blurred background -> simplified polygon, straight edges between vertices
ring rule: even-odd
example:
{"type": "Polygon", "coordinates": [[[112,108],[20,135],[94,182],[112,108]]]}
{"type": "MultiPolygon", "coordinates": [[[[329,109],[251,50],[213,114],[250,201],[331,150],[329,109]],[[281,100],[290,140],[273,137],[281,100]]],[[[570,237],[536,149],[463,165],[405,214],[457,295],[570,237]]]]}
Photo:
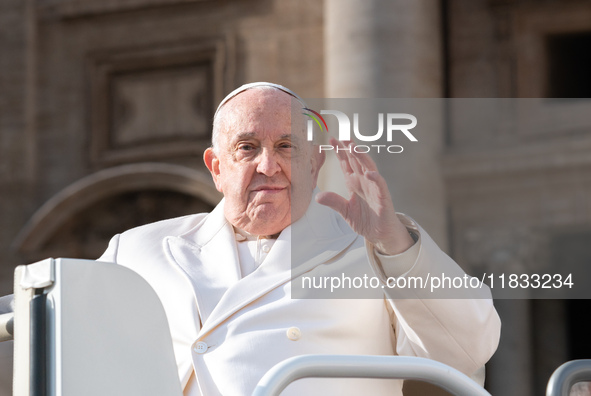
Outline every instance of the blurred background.
{"type": "MultiPolygon", "coordinates": [[[[11,294],[14,267],[49,257],[97,258],[112,235],[134,226],[179,215],[210,210],[220,199],[200,158],[210,139],[212,114],[220,100],[238,85],[258,80],[280,83],[309,98],[541,98],[538,108],[559,115],[582,102],[555,98],[591,98],[591,1],[583,0],[0,0],[0,294],[11,294]]],[[[538,134],[512,127],[469,130],[454,127],[462,114],[443,114],[422,146],[383,172],[395,187],[396,208],[415,217],[468,272],[502,270],[509,273],[551,262],[591,266],[591,121],[568,127],[555,122],[538,134]]],[[[566,360],[591,357],[589,300],[497,300],[496,305],[504,324],[501,345],[487,368],[487,387],[493,395],[514,396],[542,395],[550,373],[566,360]]],[[[0,370],[1,395],[9,395],[11,373],[9,365],[0,370]]],[[[329,165],[319,184],[329,188],[333,168],[329,165]]],[[[407,394],[428,394],[425,389],[413,384],[407,394]]],[[[9,356],[4,343],[0,356],[9,356]]]]}

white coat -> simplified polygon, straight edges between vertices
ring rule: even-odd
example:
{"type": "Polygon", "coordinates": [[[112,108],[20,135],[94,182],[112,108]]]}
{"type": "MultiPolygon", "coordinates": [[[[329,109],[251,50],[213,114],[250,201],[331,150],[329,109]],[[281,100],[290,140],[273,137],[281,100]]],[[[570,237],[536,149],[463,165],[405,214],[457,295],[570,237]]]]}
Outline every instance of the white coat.
{"type": "MultiPolygon", "coordinates": [[[[289,357],[304,354],[341,354],[402,355],[426,357],[448,364],[469,375],[482,367],[496,350],[500,329],[500,322],[486,288],[476,290],[472,299],[427,299],[418,292],[415,298],[387,299],[379,289],[377,298],[291,298],[292,287],[301,286],[302,277],[353,276],[378,276],[383,282],[385,276],[411,276],[444,271],[446,275],[465,275],[459,266],[441,251],[426,233],[408,217],[400,216],[407,228],[419,236],[412,259],[397,256],[390,262],[378,262],[373,254],[373,248],[351,229],[337,213],[313,201],[305,215],[281,233],[263,263],[252,274],[241,277],[234,231],[223,215],[223,201],[209,214],[197,214],[155,223],[133,229],[114,237],[100,261],[115,262],[135,270],[151,284],[161,299],[169,321],[180,377],[186,395],[223,396],[250,395],[262,375],[275,364],[289,357]]],[[[291,384],[281,395],[401,395],[402,382],[396,380],[346,379],[303,379],[291,384]]]]}

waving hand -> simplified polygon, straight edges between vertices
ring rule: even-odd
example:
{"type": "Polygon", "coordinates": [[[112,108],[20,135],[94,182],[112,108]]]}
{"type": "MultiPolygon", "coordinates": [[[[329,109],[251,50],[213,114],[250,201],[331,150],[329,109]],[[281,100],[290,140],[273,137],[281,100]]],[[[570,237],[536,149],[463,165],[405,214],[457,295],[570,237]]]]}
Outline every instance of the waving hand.
{"type": "Polygon", "coordinates": [[[318,194],[316,198],[317,202],[330,207],[339,212],[354,230],[374,244],[377,250],[383,254],[392,255],[403,252],[413,245],[414,241],[396,215],[390,194],[385,179],[379,174],[376,164],[368,154],[354,152],[354,142],[340,142],[333,138],[329,141],[335,148],[341,169],[344,173],[346,185],[351,195],[349,200],[333,192],[323,192],[318,194]]]}

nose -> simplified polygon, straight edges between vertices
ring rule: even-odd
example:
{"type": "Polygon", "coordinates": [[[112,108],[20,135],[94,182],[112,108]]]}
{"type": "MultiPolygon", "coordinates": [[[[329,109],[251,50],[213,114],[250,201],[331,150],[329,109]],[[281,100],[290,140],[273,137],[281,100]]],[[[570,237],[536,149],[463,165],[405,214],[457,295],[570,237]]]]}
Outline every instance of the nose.
{"type": "Polygon", "coordinates": [[[269,177],[272,176],[281,171],[281,168],[277,158],[276,159],[276,154],[267,149],[263,149],[258,157],[257,172],[265,175],[269,177]]]}

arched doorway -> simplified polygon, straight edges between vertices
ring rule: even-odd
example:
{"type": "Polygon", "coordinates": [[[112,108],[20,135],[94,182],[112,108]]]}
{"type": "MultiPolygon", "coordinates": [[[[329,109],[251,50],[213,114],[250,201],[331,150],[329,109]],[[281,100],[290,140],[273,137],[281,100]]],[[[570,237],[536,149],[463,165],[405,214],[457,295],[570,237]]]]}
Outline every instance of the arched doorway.
{"type": "Polygon", "coordinates": [[[104,251],[111,237],[127,229],[159,220],[195,213],[211,211],[221,197],[213,185],[208,174],[178,165],[155,163],[141,163],[110,168],[85,177],[62,190],[43,205],[32,217],[15,241],[15,245],[29,263],[48,257],[70,257],[95,259],[104,251]]]}

